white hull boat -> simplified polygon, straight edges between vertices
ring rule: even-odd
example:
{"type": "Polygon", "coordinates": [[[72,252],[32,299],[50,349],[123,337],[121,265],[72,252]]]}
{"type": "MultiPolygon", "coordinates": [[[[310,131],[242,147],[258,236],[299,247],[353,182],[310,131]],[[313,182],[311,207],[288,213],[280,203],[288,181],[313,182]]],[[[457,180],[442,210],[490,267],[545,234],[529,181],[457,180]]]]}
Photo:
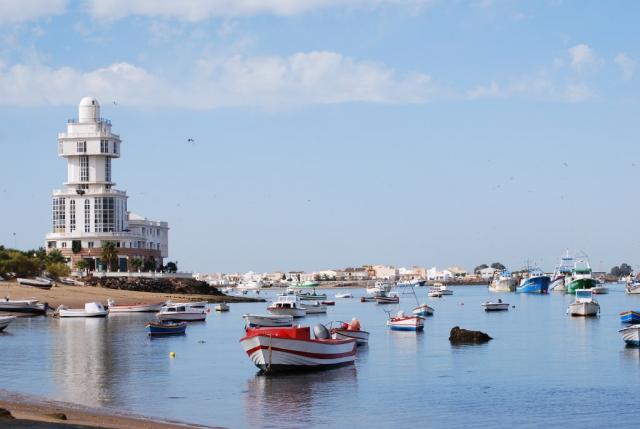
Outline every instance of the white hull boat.
{"type": "Polygon", "coordinates": [[[422,303],[424,304],[421,304],[417,307],[412,310],[412,314],[420,316],[432,316],[434,312],[434,309],[426,304],[422,303]]]}
{"type": "Polygon", "coordinates": [[[274,303],[267,307],[267,309],[271,314],[278,315],[287,315],[291,316],[295,318],[300,318],[306,316],[306,309],[300,304],[300,300],[297,296],[293,295],[280,295],[274,303]]]}
{"type": "Polygon", "coordinates": [[[161,310],[164,303],[144,304],[118,305],[113,299],[108,299],[108,309],[110,313],[121,313],[144,312],[157,312],[161,310]]]}
{"type": "Polygon", "coordinates": [[[591,289],[592,293],[595,294],[607,294],[609,293],[609,289],[607,287],[600,285],[599,285],[592,288],[591,289]]]}
{"type": "Polygon", "coordinates": [[[634,325],[627,327],[617,331],[622,335],[623,339],[628,346],[639,347],[640,345],[640,325],[634,325]]]}
{"type": "Polygon", "coordinates": [[[0,332],[4,331],[4,330],[12,321],[16,319],[16,317],[14,316],[0,316],[0,332]]]}
{"type": "MultiPolygon", "coordinates": [[[[267,373],[274,372],[286,372],[318,370],[353,364],[355,360],[356,348],[356,341],[352,339],[348,340],[339,340],[318,338],[312,339],[309,327],[292,327],[288,328],[249,328],[245,337],[239,341],[250,359],[258,368],[267,373]]],[[[325,327],[324,331],[329,335],[325,327]]]]}
{"type": "Polygon", "coordinates": [[[404,312],[400,311],[396,317],[392,317],[387,321],[387,325],[389,326],[391,330],[412,331],[419,331],[423,330],[424,326],[424,318],[420,316],[405,316],[404,312]]]}
{"type": "Polygon", "coordinates": [[[23,313],[40,314],[45,314],[49,304],[42,304],[37,300],[33,299],[25,300],[10,300],[9,298],[5,298],[0,300],[0,311],[17,312],[23,313]]]}
{"type": "Polygon", "coordinates": [[[494,292],[515,292],[517,285],[516,279],[512,276],[510,272],[503,270],[499,276],[495,277],[493,281],[489,284],[489,291],[494,292]]]}
{"type": "Polygon", "coordinates": [[[391,286],[389,283],[385,282],[376,282],[373,287],[367,287],[366,292],[370,295],[374,295],[383,294],[388,292],[391,290],[391,286]]]}
{"type": "Polygon", "coordinates": [[[597,316],[600,310],[599,303],[593,299],[592,295],[592,291],[589,289],[576,289],[576,300],[569,305],[567,312],[572,316],[597,316]]]}
{"type": "Polygon", "coordinates": [[[482,304],[481,304],[484,308],[484,310],[488,312],[493,311],[506,311],[510,308],[508,303],[498,302],[493,302],[489,301],[482,304]]]}
{"type": "Polygon", "coordinates": [[[85,304],[83,309],[77,309],[69,308],[63,305],[60,306],[56,309],[55,314],[58,317],[63,318],[80,317],[84,318],[97,317],[105,317],[110,313],[101,303],[97,302],[91,302],[85,304]]]}
{"type": "Polygon", "coordinates": [[[438,289],[430,289],[427,295],[428,295],[428,297],[436,298],[440,298],[443,296],[442,292],[438,289]]]}
{"type": "Polygon", "coordinates": [[[627,283],[625,290],[627,294],[640,294],[640,282],[630,282],[632,283],[627,283]]]}
{"type": "Polygon", "coordinates": [[[336,340],[347,340],[351,339],[355,340],[357,345],[364,345],[368,344],[369,338],[370,333],[366,331],[358,330],[357,331],[348,329],[335,328],[331,330],[332,338],[336,340]]]}
{"type": "Polygon", "coordinates": [[[555,291],[558,292],[562,292],[566,291],[565,278],[563,275],[562,277],[553,279],[551,283],[550,282],[549,290],[555,291]]]}
{"type": "Polygon", "coordinates": [[[313,314],[323,314],[327,313],[327,306],[322,304],[318,302],[316,302],[312,304],[305,304],[301,307],[305,310],[306,315],[313,314]]]}
{"type": "Polygon", "coordinates": [[[246,326],[251,328],[260,327],[289,327],[293,325],[293,316],[289,315],[262,315],[245,314],[243,317],[246,323],[246,326]]]}
{"type": "Polygon", "coordinates": [[[230,308],[229,305],[223,302],[224,303],[219,303],[214,305],[214,309],[215,311],[224,312],[229,311],[230,308]]]}
{"type": "Polygon", "coordinates": [[[353,297],[352,293],[343,293],[339,294],[337,294],[336,293],[335,298],[339,299],[352,298],[354,298],[353,297]]]}
{"type": "Polygon", "coordinates": [[[40,288],[41,289],[50,289],[53,285],[53,281],[50,279],[42,277],[37,277],[33,279],[21,278],[17,279],[18,283],[23,286],[40,288]]]}
{"type": "Polygon", "coordinates": [[[208,313],[204,307],[194,306],[196,307],[186,304],[174,304],[166,305],[156,314],[156,318],[160,321],[205,321],[208,313]]]}

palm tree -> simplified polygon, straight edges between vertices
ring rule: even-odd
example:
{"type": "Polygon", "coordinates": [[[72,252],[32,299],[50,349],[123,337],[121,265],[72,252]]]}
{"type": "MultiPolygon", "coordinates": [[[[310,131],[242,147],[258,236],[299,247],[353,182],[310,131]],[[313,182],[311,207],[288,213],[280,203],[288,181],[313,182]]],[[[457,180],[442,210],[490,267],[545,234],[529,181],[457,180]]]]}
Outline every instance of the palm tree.
{"type": "Polygon", "coordinates": [[[111,241],[104,241],[102,244],[102,249],[101,258],[107,266],[107,271],[112,271],[113,266],[117,264],[117,252],[115,243],[111,241]]]}
{"type": "Polygon", "coordinates": [[[85,259],[81,259],[75,263],[75,268],[83,272],[84,275],[85,271],[89,269],[89,262],[85,259]]]}

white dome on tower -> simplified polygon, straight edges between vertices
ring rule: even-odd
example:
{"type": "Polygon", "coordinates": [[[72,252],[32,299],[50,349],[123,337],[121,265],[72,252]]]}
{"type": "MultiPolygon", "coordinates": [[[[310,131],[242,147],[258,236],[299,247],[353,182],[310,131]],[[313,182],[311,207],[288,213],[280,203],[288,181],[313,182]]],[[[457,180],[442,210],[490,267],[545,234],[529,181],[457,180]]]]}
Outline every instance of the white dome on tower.
{"type": "Polygon", "coordinates": [[[88,96],[81,99],[79,106],[78,121],[81,123],[94,122],[98,121],[100,117],[100,105],[95,97],[88,96]]]}

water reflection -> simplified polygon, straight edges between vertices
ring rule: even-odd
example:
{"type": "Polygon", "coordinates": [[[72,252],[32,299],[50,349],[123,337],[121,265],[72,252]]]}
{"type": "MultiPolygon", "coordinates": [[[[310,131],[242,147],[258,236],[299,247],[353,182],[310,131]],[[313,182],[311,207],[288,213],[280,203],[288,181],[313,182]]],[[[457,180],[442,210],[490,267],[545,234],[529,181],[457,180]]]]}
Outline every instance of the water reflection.
{"type": "Polygon", "coordinates": [[[357,393],[357,370],[355,365],[346,367],[306,374],[270,376],[258,375],[248,380],[244,401],[247,419],[250,427],[301,427],[320,426],[332,421],[332,410],[337,408],[336,402],[343,398],[353,398],[357,393]]]}

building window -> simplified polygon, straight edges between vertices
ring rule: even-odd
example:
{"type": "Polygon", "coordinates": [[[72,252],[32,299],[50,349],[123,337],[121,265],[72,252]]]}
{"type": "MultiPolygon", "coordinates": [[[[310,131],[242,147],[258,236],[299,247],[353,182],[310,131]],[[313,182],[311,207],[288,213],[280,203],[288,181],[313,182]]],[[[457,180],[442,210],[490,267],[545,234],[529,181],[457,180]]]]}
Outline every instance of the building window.
{"type": "Polygon", "coordinates": [[[89,157],[86,155],[82,155],[84,156],[80,156],[80,181],[84,182],[89,181],[89,157]]]}
{"type": "Polygon", "coordinates": [[[60,155],[63,154],[64,150],[64,146],[62,141],[60,141],[58,147],[58,152],[60,155]]]}
{"type": "Polygon", "coordinates": [[[86,232],[90,232],[90,202],[87,198],[84,203],[84,208],[85,212],[84,219],[84,231],[86,232]]]}
{"type": "Polygon", "coordinates": [[[115,154],[119,154],[119,144],[118,142],[114,142],[113,147],[113,153],[115,154]]]}
{"type": "Polygon", "coordinates": [[[53,232],[56,233],[61,232],[65,232],[65,198],[63,197],[53,198],[53,232]]]}
{"type": "Polygon", "coordinates": [[[95,232],[114,232],[114,197],[95,197],[94,212],[95,232]]]}
{"type": "Polygon", "coordinates": [[[105,181],[107,182],[111,182],[111,159],[110,157],[106,157],[105,160],[105,181]]]}
{"type": "Polygon", "coordinates": [[[56,241],[50,241],[48,242],[47,243],[47,247],[51,249],[52,248],[56,248],[56,241]]]}
{"type": "Polygon", "coordinates": [[[70,219],[70,232],[74,232],[76,228],[76,211],[75,200],[70,200],[70,205],[69,203],[70,211],[69,209],[70,219]]]}
{"type": "Polygon", "coordinates": [[[108,140],[102,140],[100,141],[101,147],[101,153],[105,154],[109,152],[108,149],[108,140]]]}
{"type": "Polygon", "coordinates": [[[77,153],[86,153],[87,151],[87,142],[85,141],[81,141],[83,142],[77,142],[77,153]]]}
{"type": "Polygon", "coordinates": [[[64,248],[68,247],[67,246],[67,242],[62,241],[64,242],[61,243],[61,247],[64,248]]]}
{"type": "Polygon", "coordinates": [[[88,248],[94,248],[94,242],[88,242],[87,245],[88,243],[88,248]]]}

